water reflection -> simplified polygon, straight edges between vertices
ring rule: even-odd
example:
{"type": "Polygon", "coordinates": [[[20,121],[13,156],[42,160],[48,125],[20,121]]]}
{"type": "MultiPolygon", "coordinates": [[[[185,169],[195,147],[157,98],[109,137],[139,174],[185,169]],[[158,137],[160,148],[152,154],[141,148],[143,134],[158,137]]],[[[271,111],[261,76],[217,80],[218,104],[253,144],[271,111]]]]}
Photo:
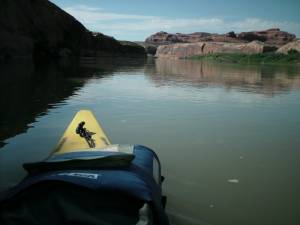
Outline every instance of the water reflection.
{"type": "MultiPolygon", "coordinates": [[[[36,68],[31,62],[24,62],[24,61],[17,64],[7,64],[0,67],[1,78],[0,91],[0,102],[1,106],[0,111],[0,143],[1,141],[3,146],[3,140],[26,131],[29,125],[34,122],[37,116],[45,114],[47,110],[74,93],[79,88],[85,83],[66,82],[66,76],[70,75],[70,74],[58,69],[54,65],[40,68],[36,68]]],[[[70,71],[70,73],[77,72],[79,71],[70,71]]]]}
{"type": "Polygon", "coordinates": [[[234,64],[216,63],[204,61],[184,60],[177,60],[155,59],[155,67],[149,67],[146,71],[150,78],[154,82],[158,85],[175,85],[177,84],[181,86],[184,84],[198,87],[215,86],[221,86],[229,90],[232,89],[239,89],[239,91],[250,92],[271,96],[294,89],[300,89],[299,66],[290,66],[258,65],[246,65],[234,64]]]}
{"type": "Polygon", "coordinates": [[[58,64],[50,63],[46,65],[35,65],[30,61],[21,61],[0,65],[1,80],[0,85],[0,148],[5,145],[5,140],[18,134],[25,132],[36,119],[36,117],[44,115],[51,108],[59,106],[68,97],[74,95],[77,90],[84,86],[85,82],[90,78],[95,77],[99,78],[110,76],[119,70],[126,71],[134,70],[143,68],[146,59],[116,58],[82,58],[79,63],[75,63],[72,65],[62,66],[58,64]]]}

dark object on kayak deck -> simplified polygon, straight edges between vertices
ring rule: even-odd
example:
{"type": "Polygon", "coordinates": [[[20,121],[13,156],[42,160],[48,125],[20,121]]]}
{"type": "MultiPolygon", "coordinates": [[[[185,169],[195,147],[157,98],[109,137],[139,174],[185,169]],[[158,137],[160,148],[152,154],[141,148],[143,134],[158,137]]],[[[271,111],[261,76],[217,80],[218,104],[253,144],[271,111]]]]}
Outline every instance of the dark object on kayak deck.
{"type": "Polygon", "coordinates": [[[79,137],[85,138],[90,148],[94,148],[96,146],[95,143],[94,139],[92,139],[92,135],[96,133],[94,133],[89,131],[85,128],[84,129],[85,122],[83,121],[79,123],[77,128],[76,129],[76,133],[81,136],[79,137]]]}

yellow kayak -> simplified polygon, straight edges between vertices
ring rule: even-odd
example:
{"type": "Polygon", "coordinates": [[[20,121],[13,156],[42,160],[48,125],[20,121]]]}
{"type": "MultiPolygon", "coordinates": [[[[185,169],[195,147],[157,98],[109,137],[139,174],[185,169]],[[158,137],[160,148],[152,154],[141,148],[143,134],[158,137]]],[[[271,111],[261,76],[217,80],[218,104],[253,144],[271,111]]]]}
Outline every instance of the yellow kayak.
{"type": "Polygon", "coordinates": [[[84,151],[90,151],[94,149],[100,149],[111,145],[111,143],[92,112],[88,110],[82,110],[78,111],[61,138],[59,142],[57,147],[54,149],[53,154],[60,154],[69,152],[84,151]]]}
{"type": "Polygon", "coordinates": [[[161,167],[158,157],[154,151],[142,145],[112,145],[92,112],[87,110],[80,110],[75,116],[65,131],[51,155],[44,160],[37,162],[22,164],[28,174],[21,183],[0,197],[0,224],[7,224],[11,222],[11,215],[22,224],[31,224],[37,221],[44,221],[45,216],[49,217],[47,224],[66,224],[70,222],[69,217],[74,223],[95,224],[147,224],[166,225],[170,224],[164,209],[166,198],[161,192],[161,187],[163,179],[161,175],[161,167]],[[67,205],[71,207],[46,207],[49,204],[61,206],[67,205]],[[28,214],[28,218],[22,214],[25,209],[28,214]],[[3,203],[8,202],[7,207],[3,209],[3,203]],[[40,201],[28,201],[28,199],[37,199],[40,201]],[[46,210],[39,210],[45,206],[46,210]]]}

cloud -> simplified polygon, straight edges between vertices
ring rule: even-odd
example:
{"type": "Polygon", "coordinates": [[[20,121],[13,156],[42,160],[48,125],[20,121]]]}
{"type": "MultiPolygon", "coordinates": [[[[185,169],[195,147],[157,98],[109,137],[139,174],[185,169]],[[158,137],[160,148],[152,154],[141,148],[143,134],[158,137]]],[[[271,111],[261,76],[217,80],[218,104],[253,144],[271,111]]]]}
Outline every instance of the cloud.
{"type": "Polygon", "coordinates": [[[283,30],[289,31],[295,33],[299,35],[300,33],[300,22],[296,23],[297,22],[279,21],[270,21],[258,18],[247,18],[247,19],[235,22],[231,23],[233,24],[228,24],[233,28],[234,28],[239,31],[250,30],[255,30],[271,28],[279,28],[283,30]]]}
{"type": "Polygon", "coordinates": [[[157,16],[142,15],[134,14],[124,14],[108,12],[101,8],[94,8],[83,5],[77,5],[69,7],[63,9],[72,15],[84,24],[88,28],[94,31],[97,31],[105,33],[109,35],[115,35],[120,39],[123,35],[135,37],[135,36],[143,39],[155,32],[163,30],[169,32],[192,32],[201,31],[217,33],[224,33],[232,30],[236,32],[255,30],[260,30],[277,27],[283,30],[294,33],[299,36],[300,34],[300,22],[278,21],[271,21],[259,18],[248,18],[234,21],[216,17],[206,18],[176,18],[176,19],[157,16]]]}
{"type": "Polygon", "coordinates": [[[140,15],[122,14],[107,12],[100,8],[94,8],[83,5],[75,5],[77,6],[73,6],[64,8],[64,10],[76,18],[83,23],[89,23],[87,24],[94,23],[103,21],[120,20],[150,20],[155,18],[156,17],[140,15]]]}

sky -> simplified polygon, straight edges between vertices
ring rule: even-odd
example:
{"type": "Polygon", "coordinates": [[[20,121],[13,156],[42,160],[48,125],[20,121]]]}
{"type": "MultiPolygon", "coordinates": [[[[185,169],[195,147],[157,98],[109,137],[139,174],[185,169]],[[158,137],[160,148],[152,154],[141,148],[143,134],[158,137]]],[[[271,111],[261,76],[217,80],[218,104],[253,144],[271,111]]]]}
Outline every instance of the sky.
{"type": "Polygon", "coordinates": [[[277,27],[281,29],[295,34],[300,38],[300,0],[287,0],[283,1],[275,0],[211,0],[50,0],[54,3],[77,19],[86,27],[92,31],[99,32],[112,36],[119,40],[142,41],[152,34],[160,31],[164,31],[172,33],[190,33],[197,32],[226,33],[230,31],[234,31],[238,33],[243,31],[260,30],[277,27]]]}

